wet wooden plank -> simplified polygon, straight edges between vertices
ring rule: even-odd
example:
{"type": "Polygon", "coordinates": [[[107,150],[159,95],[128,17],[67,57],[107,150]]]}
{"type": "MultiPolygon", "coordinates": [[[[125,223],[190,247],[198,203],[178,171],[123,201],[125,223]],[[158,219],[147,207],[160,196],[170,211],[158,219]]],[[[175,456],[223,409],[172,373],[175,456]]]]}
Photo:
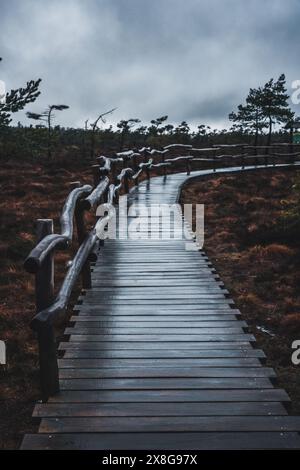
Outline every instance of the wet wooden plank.
{"type": "Polygon", "coordinates": [[[111,277],[108,279],[105,275],[105,278],[97,279],[92,279],[92,285],[94,289],[94,287],[109,288],[113,289],[118,288],[131,288],[154,287],[168,287],[172,286],[173,288],[178,287],[182,288],[189,287],[194,287],[199,288],[204,287],[211,288],[219,288],[224,287],[224,283],[219,281],[215,280],[215,276],[206,276],[201,279],[197,279],[191,278],[190,279],[182,278],[163,279],[150,277],[146,278],[139,278],[127,277],[123,279],[116,277],[115,278],[111,277]]]}
{"type": "Polygon", "coordinates": [[[189,305],[188,308],[183,305],[156,307],[151,307],[140,304],[138,308],[134,309],[125,305],[104,306],[102,305],[91,305],[87,306],[84,304],[79,304],[74,307],[74,311],[80,311],[80,315],[103,315],[102,314],[113,316],[127,315],[133,316],[148,315],[152,316],[169,315],[198,315],[199,317],[203,315],[240,315],[240,311],[236,309],[232,308],[228,305],[215,305],[211,306],[189,305]]]}
{"type": "Polygon", "coordinates": [[[135,305],[144,304],[149,305],[166,304],[173,302],[174,304],[179,303],[183,304],[188,303],[196,304],[199,302],[206,302],[210,303],[214,302],[218,302],[234,303],[232,302],[226,302],[226,299],[223,293],[201,293],[180,295],[180,294],[172,296],[172,294],[158,294],[154,295],[148,294],[143,295],[138,293],[131,295],[114,294],[110,295],[96,295],[97,291],[92,294],[87,294],[85,301],[86,304],[101,301],[102,304],[119,303],[125,303],[128,305],[135,305]]]}
{"type": "Polygon", "coordinates": [[[153,287],[150,289],[140,287],[128,288],[105,288],[93,286],[93,289],[87,295],[87,299],[90,296],[101,296],[103,298],[109,298],[117,295],[120,298],[157,298],[178,298],[185,298],[189,296],[193,296],[197,297],[208,296],[215,298],[218,296],[225,296],[229,292],[225,289],[221,289],[217,286],[197,286],[192,288],[187,286],[184,292],[180,292],[178,288],[170,287],[161,288],[153,287]]]}
{"type": "MultiPolygon", "coordinates": [[[[117,416],[174,416],[174,407],[173,403],[104,403],[100,405],[92,403],[62,403],[52,404],[49,403],[45,404],[37,404],[34,409],[33,416],[38,418],[47,417],[94,417],[117,416]]],[[[237,402],[234,407],[229,403],[199,403],[183,403],[181,406],[176,408],[176,416],[183,416],[256,416],[265,415],[269,416],[274,415],[278,416],[287,414],[287,412],[281,403],[273,402],[270,403],[266,402],[237,402]]]]}
{"type": "Polygon", "coordinates": [[[238,330],[240,332],[247,327],[246,323],[242,321],[216,321],[211,322],[197,321],[168,321],[164,322],[159,319],[155,321],[150,321],[146,322],[138,320],[129,322],[123,321],[85,321],[81,318],[80,320],[75,320],[76,328],[82,329],[87,329],[91,330],[95,328],[97,333],[98,330],[111,330],[126,329],[126,331],[134,329],[139,329],[140,332],[147,330],[150,332],[161,330],[163,331],[166,328],[170,329],[170,332],[180,329],[184,334],[187,329],[203,330],[220,329],[228,328],[231,333],[231,329],[238,330]]]}
{"type": "Polygon", "coordinates": [[[133,444],[135,450],[145,450],[145,446],[150,450],[231,450],[276,449],[299,449],[300,445],[300,439],[297,433],[287,432],[219,432],[215,433],[211,432],[207,433],[188,432],[180,433],[144,433],[89,433],[88,440],[86,433],[58,434],[30,434],[26,435],[22,444],[22,449],[81,450],[105,450],[109,449],[128,450],[132,450],[133,444]]]}
{"type": "MultiPolygon", "coordinates": [[[[86,315],[73,315],[70,319],[71,322],[82,322],[87,324],[88,322],[105,323],[112,325],[119,323],[132,323],[141,322],[145,325],[158,324],[163,326],[162,323],[176,325],[176,323],[180,324],[185,323],[190,323],[196,326],[200,324],[204,326],[211,326],[216,323],[216,326],[226,326],[230,323],[237,320],[237,316],[228,314],[225,319],[223,315],[199,315],[198,317],[194,315],[161,315],[159,316],[155,315],[141,316],[143,315],[113,316],[101,314],[92,316],[86,315]]],[[[247,323],[243,321],[239,321],[239,326],[247,327],[247,323]]]]}
{"type": "Polygon", "coordinates": [[[160,334],[165,335],[169,333],[172,335],[189,335],[187,334],[199,335],[222,334],[225,330],[226,335],[237,334],[243,334],[243,328],[237,327],[227,327],[226,329],[223,327],[212,327],[208,328],[202,327],[192,327],[188,326],[176,327],[139,327],[137,324],[133,327],[118,327],[120,326],[98,328],[96,327],[82,327],[77,325],[73,327],[69,327],[65,329],[65,334],[70,335],[91,335],[95,336],[100,335],[143,335],[160,334]]]}
{"type": "Polygon", "coordinates": [[[216,367],[212,368],[206,367],[174,367],[170,368],[162,367],[132,368],[125,367],[119,368],[82,368],[74,366],[74,368],[61,368],[59,372],[59,376],[61,379],[96,378],[100,379],[109,378],[124,378],[159,377],[163,378],[186,377],[201,377],[205,378],[210,377],[268,377],[272,378],[276,377],[275,371],[273,369],[265,367],[228,367],[220,368],[216,367]]]}
{"type": "Polygon", "coordinates": [[[182,270],[178,271],[172,270],[174,271],[141,271],[135,274],[134,273],[118,271],[119,272],[109,272],[95,273],[93,270],[93,274],[98,276],[98,279],[102,280],[103,279],[108,281],[113,280],[143,280],[141,281],[150,280],[156,281],[160,278],[162,281],[171,282],[174,280],[184,279],[186,280],[190,279],[198,282],[210,280],[209,279],[213,282],[218,279],[217,273],[213,270],[207,272],[200,269],[195,269],[197,270],[191,271],[187,270],[183,271],[182,270]]]}
{"type": "Polygon", "coordinates": [[[116,305],[122,305],[126,302],[126,306],[132,305],[138,307],[140,305],[152,306],[153,309],[156,306],[162,306],[169,305],[173,307],[180,305],[186,306],[192,304],[198,306],[201,304],[207,307],[209,304],[213,306],[218,305],[218,304],[222,306],[231,304],[235,303],[230,299],[226,299],[222,296],[209,296],[205,297],[200,295],[196,297],[188,298],[180,297],[172,299],[168,298],[164,299],[154,298],[149,303],[149,299],[142,298],[138,299],[109,299],[102,298],[101,295],[97,297],[95,296],[90,296],[84,300],[86,306],[92,305],[96,305],[101,304],[102,308],[105,308],[105,306],[116,305]]]}
{"type": "Polygon", "coordinates": [[[99,358],[103,359],[116,358],[188,358],[241,358],[245,357],[254,358],[265,358],[265,354],[260,350],[251,349],[241,350],[196,350],[192,349],[172,350],[159,350],[149,349],[137,350],[128,348],[127,350],[108,350],[104,351],[94,350],[67,350],[64,355],[64,358],[87,358],[94,359],[99,358]]]}
{"type": "Polygon", "coordinates": [[[80,349],[81,350],[127,350],[128,348],[138,350],[150,349],[155,350],[167,350],[176,348],[176,350],[188,349],[223,350],[232,349],[239,350],[252,349],[251,343],[244,341],[238,341],[208,342],[183,341],[179,342],[176,341],[170,342],[161,341],[147,342],[146,346],[143,342],[130,341],[130,346],[127,341],[117,341],[119,342],[111,341],[101,342],[79,341],[73,340],[68,342],[61,342],[59,346],[60,350],[80,349]]]}
{"type": "MultiPolygon", "coordinates": [[[[217,293],[228,294],[228,291],[225,289],[221,289],[219,285],[210,283],[211,284],[186,285],[182,292],[179,292],[178,286],[175,287],[172,285],[159,286],[159,290],[160,294],[176,294],[199,293],[217,293]]],[[[100,283],[98,284],[93,283],[93,288],[91,292],[100,292],[103,294],[110,294],[116,292],[116,291],[121,294],[135,295],[136,293],[141,294],[146,294],[150,293],[153,294],[157,293],[157,286],[151,286],[147,285],[143,286],[128,286],[124,287],[120,286],[118,288],[107,286],[102,286],[100,283]]]]}
{"type": "Polygon", "coordinates": [[[261,364],[258,358],[217,358],[207,359],[191,358],[155,359],[140,358],[142,359],[59,359],[59,367],[64,368],[77,366],[82,368],[105,367],[109,368],[114,367],[120,367],[124,366],[131,367],[144,367],[148,366],[165,367],[172,367],[182,365],[193,367],[253,367],[258,366],[261,364]]]}
{"type": "Polygon", "coordinates": [[[300,416],[296,417],[288,416],[245,416],[241,417],[231,416],[216,416],[212,417],[208,416],[202,417],[187,416],[183,417],[179,416],[170,416],[168,417],[95,417],[81,417],[43,418],[40,425],[39,432],[44,433],[95,432],[200,432],[271,432],[296,432],[300,431],[300,416]]]}
{"type": "Polygon", "coordinates": [[[254,335],[248,334],[228,334],[223,334],[200,334],[196,335],[190,334],[191,335],[180,334],[176,335],[172,334],[165,334],[155,335],[145,334],[141,335],[135,334],[128,335],[124,334],[101,335],[71,334],[70,341],[89,341],[93,342],[108,341],[122,341],[135,342],[139,341],[144,342],[152,342],[156,341],[160,342],[185,342],[189,341],[194,342],[209,342],[246,341],[255,341],[254,335]]]}
{"type": "Polygon", "coordinates": [[[190,402],[230,402],[232,403],[244,401],[251,402],[289,402],[290,398],[284,390],[280,389],[264,389],[254,390],[209,390],[209,394],[207,390],[167,390],[135,391],[110,391],[106,390],[94,391],[62,391],[49,399],[49,403],[92,403],[119,402],[171,402],[175,403],[190,402]]]}
{"type": "MultiPolygon", "coordinates": [[[[150,273],[158,273],[158,275],[166,276],[169,273],[179,274],[183,274],[187,273],[190,274],[194,273],[196,274],[200,273],[207,274],[207,272],[211,272],[211,268],[206,267],[203,265],[191,265],[188,263],[179,266],[176,264],[166,266],[163,262],[160,267],[155,264],[152,266],[132,266],[132,268],[126,266],[122,267],[117,265],[114,266],[113,275],[119,275],[119,273],[127,274],[132,274],[137,277],[138,274],[143,272],[147,275],[150,273]]],[[[103,267],[94,268],[93,272],[99,276],[107,272],[112,273],[112,270],[110,266],[103,266],[103,267]]]]}
{"type": "Polygon", "coordinates": [[[160,270],[164,272],[169,270],[169,268],[176,268],[179,270],[186,268],[198,268],[200,267],[204,269],[212,266],[210,262],[196,258],[192,259],[186,259],[186,257],[179,259],[176,255],[176,261],[166,257],[163,259],[153,259],[155,260],[148,259],[140,260],[133,257],[125,259],[121,261],[118,256],[108,259],[104,257],[102,259],[102,263],[95,266],[95,272],[100,272],[104,270],[109,269],[111,263],[113,262],[114,269],[119,270],[118,268],[130,271],[131,270],[135,273],[144,267],[146,271],[147,270],[155,269],[156,271],[160,270]]]}
{"type": "Polygon", "coordinates": [[[262,389],[273,388],[272,384],[268,378],[191,378],[181,378],[176,377],[172,378],[133,378],[111,379],[102,378],[100,379],[60,379],[60,389],[63,390],[156,390],[166,389],[182,390],[193,389],[202,390],[215,389],[213,390],[224,389],[230,390],[233,389],[262,389]]]}

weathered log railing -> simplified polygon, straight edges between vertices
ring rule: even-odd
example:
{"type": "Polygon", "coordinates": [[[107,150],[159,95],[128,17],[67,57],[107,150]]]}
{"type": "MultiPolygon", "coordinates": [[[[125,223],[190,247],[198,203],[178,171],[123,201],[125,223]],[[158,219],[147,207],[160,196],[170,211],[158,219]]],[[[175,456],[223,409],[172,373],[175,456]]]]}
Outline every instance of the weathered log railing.
{"type": "MultiPolygon", "coordinates": [[[[274,165],[279,162],[294,163],[300,156],[300,146],[298,152],[293,151],[289,153],[275,152],[276,146],[264,147],[254,147],[242,144],[232,145],[220,145],[209,148],[195,148],[190,145],[172,144],[159,150],[147,148],[122,152],[111,158],[101,156],[96,159],[97,164],[92,165],[94,188],[90,185],[82,185],[78,182],[70,183],[73,189],[68,196],[60,217],[61,233],[53,233],[53,219],[38,219],[37,224],[37,243],[25,261],[24,266],[27,271],[35,274],[36,288],[36,313],[30,325],[37,333],[39,349],[39,358],[42,399],[46,401],[49,397],[59,391],[59,385],[56,344],[53,324],[67,309],[71,294],[78,278],[81,274],[83,290],[91,288],[91,276],[90,263],[97,260],[99,234],[103,233],[110,217],[109,211],[96,222],[92,230],[88,231],[85,225],[85,212],[97,207],[101,203],[107,204],[107,208],[116,203],[122,191],[128,194],[131,185],[137,186],[142,175],[149,179],[152,172],[156,174],[162,171],[166,178],[168,169],[178,171],[183,164],[188,175],[195,168],[194,163],[201,168],[216,170],[218,166],[239,165],[243,168],[247,165],[274,165]],[[72,245],[74,237],[74,220],[76,226],[79,248],[72,261],[56,297],[54,295],[54,254],[56,250],[66,249],[72,245]],[[226,150],[237,151],[237,153],[225,154],[226,150]],[[184,150],[189,155],[181,155],[184,150]],[[259,154],[262,150],[266,152],[259,154]]],[[[282,145],[280,149],[291,148],[287,147],[282,145]]]]}

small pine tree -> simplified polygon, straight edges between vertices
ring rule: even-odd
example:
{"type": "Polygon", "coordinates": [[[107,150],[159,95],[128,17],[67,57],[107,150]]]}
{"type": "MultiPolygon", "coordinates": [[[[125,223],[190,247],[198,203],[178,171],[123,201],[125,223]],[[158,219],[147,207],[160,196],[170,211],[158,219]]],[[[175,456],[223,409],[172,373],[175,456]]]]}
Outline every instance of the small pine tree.
{"type": "Polygon", "coordinates": [[[117,128],[120,129],[120,151],[122,151],[123,150],[126,137],[130,134],[132,128],[137,124],[141,122],[140,119],[136,118],[132,118],[127,120],[122,120],[117,124],[117,128]]]}
{"type": "Polygon", "coordinates": [[[47,149],[48,159],[51,159],[52,155],[52,123],[55,116],[52,111],[56,110],[61,111],[69,108],[69,106],[65,105],[61,104],[63,105],[50,105],[44,112],[40,114],[31,112],[27,112],[26,114],[29,119],[46,122],[48,131],[47,149]]]}
{"type": "MultiPolygon", "coordinates": [[[[105,124],[106,122],[105,116],[113,113],[117,108],[114,108],[104,113],[101,113],[94,122],[90,124],[91,130],[91,143],[90,156],[92,161],[95,155],[95,137],[97,132],[99,128],[98,124],[101,122],[105,124]]],[[[85,121],[86,129],[87,127],[88,120],[85,121]]]]}
{"type": "Polygon", "coordinates": [[[281,74],[277,81],[271,79],[266,83],[262,89],[259,89],[260,93],[261,107],[263,114],[267,120],[268,124],[268,145],[272,144],[271,143],[272,130],[274,124],[285,124],[293,119],[294,113],[290,110],[288,102],[289,96],[286,89],[286,82],[285,75],[281,74]]]}
{"type": "Polygon", "coordinates": [[[162,125],[168,118],[168,116],[166,115],[150,121],[151,122],[151,126],[148,127],[148,133],[151,135],[156,136],[159,132],[159,130],[162,125]]]}

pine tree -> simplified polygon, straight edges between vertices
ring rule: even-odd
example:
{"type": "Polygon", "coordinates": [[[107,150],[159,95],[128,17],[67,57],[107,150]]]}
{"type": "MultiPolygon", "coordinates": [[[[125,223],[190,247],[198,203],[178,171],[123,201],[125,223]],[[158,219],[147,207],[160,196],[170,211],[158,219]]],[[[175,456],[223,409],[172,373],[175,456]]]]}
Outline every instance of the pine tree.
{"type": "Polygon", "coordinates": [[[238,112],[229,114],[229,119],[236,123],[239,123],[242,131],[255,133],[255,146],[258,142],[258,136],[264,129],[268,128],[268,134],[267,145],[271,144],[272,131],[275,124],[286,124],[293,119],[294,113],[290,110],[288,102],[289,96],[286,91],[286,84],[285,75],[282,73],[276,82],[272,77],[263,87],[256,89],[251,88],[246,99],[246,105],[238,105],[238,112]]]}
{"type": "Polygon", "coordinates": [[[270,79],[260,91],[261,103],[261,109],[268,123],[268,138],[267,145],[271,145],[271,140],[273,125],[278,124],[286,124],[293,119],[294,113],[290,110],[288,102],[289,96],[286,89],[286,82],[285,75],[281,74],[277,81],[270,79]]]}
{"type": "MultiPolygon", "coordinates": [[[[24,88],[14,89],[7,93],[6,94],[4,102],[0,103],[0,129],[9,126],[10,122],[12,121],[11,114],[15,113],[23,109],[26,105],[35,101],[40,94],[39,87],[42,79],[28,81],[24,88]]],[[[1,57],[0,61],[2,61],[1,57]]]]}
{"type": "MultiPolygon", "coordinates": [[[[104,125],[106,122],[106,118],[104,117],[112,113],[118,108],[114,108],[106,112],[100,114],[94,122],[90,124],[91,130],[92,130],[91,135],[91,144],[90,153],[91,161],[94,157],[95,153],[95,138],[96,134],[99,129],[99,125],[98,127],[99,122],[103,123],[104,125]]],[[[86,125],[87,127],[88,120],[86,120],[86,125]]]]}
{"type": "Polygon", "coordinates": [[[126,138],[130,133],[132,128],[137,124],[141,122],[140,119],[136,118],[132,118],[127,120],[122,120],[117,124],[117,128],[120,129],[120,151],[122,151],[124,146],[124,143],[126,138]]]}
{"type": "Polygon", "coordinates": [[[233,112],[229,114],[229,119],[238,125],[241,133],[250,133],[255,135],[255,139],[254,143],[255,147],[258,143],[258,136],[267,126],[264,113],[262,107],[262,101],[261,90],[259,89],[250,88],[249,94],[246,99],[246,104],[244,105],[240,104],[238,107],[238,113],[233,112]]]}
{"type": "Polygon", "coordinates": [[[148,130],[149,134],[154,136],[158,134],[163,132],[160,132],[161,127],[164,122],[167,121],[168,117],[168,115],[164,115],[166,116],[162,116],[156,119],[151,120],[151,126],[148,127],[148,130]]]}
{"type": "Polygon", "coordinates": [[[52,123],[55,116],[54,117],[53,111],[56,110],[61,111],[69,108],[69,106],[61,104],[62,105],[50,105],[43,113],[37,114],[39,113],[27,112],[26,114],[29,119],[37,120],[46,122],[48,131],[48,140],[47,149],[48,159],[51,159],[52,153],[52,123]]]}
{"type": "Polygon", "coordinates": [[[178,138],[180,143],[187,143],[189,140],[190,127],[186,121],[183,121],[175,128],[174,133],[177,137],[178,138]]]}

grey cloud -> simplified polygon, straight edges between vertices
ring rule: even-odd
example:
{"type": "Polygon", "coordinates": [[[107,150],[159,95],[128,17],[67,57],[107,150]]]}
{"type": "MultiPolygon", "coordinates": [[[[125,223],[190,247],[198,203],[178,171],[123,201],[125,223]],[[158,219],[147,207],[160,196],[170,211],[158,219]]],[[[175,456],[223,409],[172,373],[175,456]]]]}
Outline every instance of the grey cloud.
{"type": "MultiPolygon", "coordinates": [[[[227,116],[244,98],[249,88],[263,83],[272,76],[285,72],[289,83],[300,78],[296,50],[300,37],[299,25],[300,7],[298,0],[249,0],[245,2],[234,0],[72,0],[44,2],[37,0],[13,0],[3,5],[0,20],[0,55],[4,58],[0,70],[0,79],[5,80],[8,88],[22,85],[27,79],[43,77],[42,94],[38,101],[31,106],[31,110],[38,111],[51,103],[67,103],[71,108],[59,115],[59,122],[66,125],[81,126],[86,118],[94,119],[99,112],[118,106],[117,110],[107,123],[114,123],[122,118],[137,117],[146,122],[159,115],[168,114],[171,122],[186,120],[196,124],[204,122],[213,126],[223,127],[228,124],[227,116]]],[[[17,117],[24,122],[24,112],[17,117]]]]}

